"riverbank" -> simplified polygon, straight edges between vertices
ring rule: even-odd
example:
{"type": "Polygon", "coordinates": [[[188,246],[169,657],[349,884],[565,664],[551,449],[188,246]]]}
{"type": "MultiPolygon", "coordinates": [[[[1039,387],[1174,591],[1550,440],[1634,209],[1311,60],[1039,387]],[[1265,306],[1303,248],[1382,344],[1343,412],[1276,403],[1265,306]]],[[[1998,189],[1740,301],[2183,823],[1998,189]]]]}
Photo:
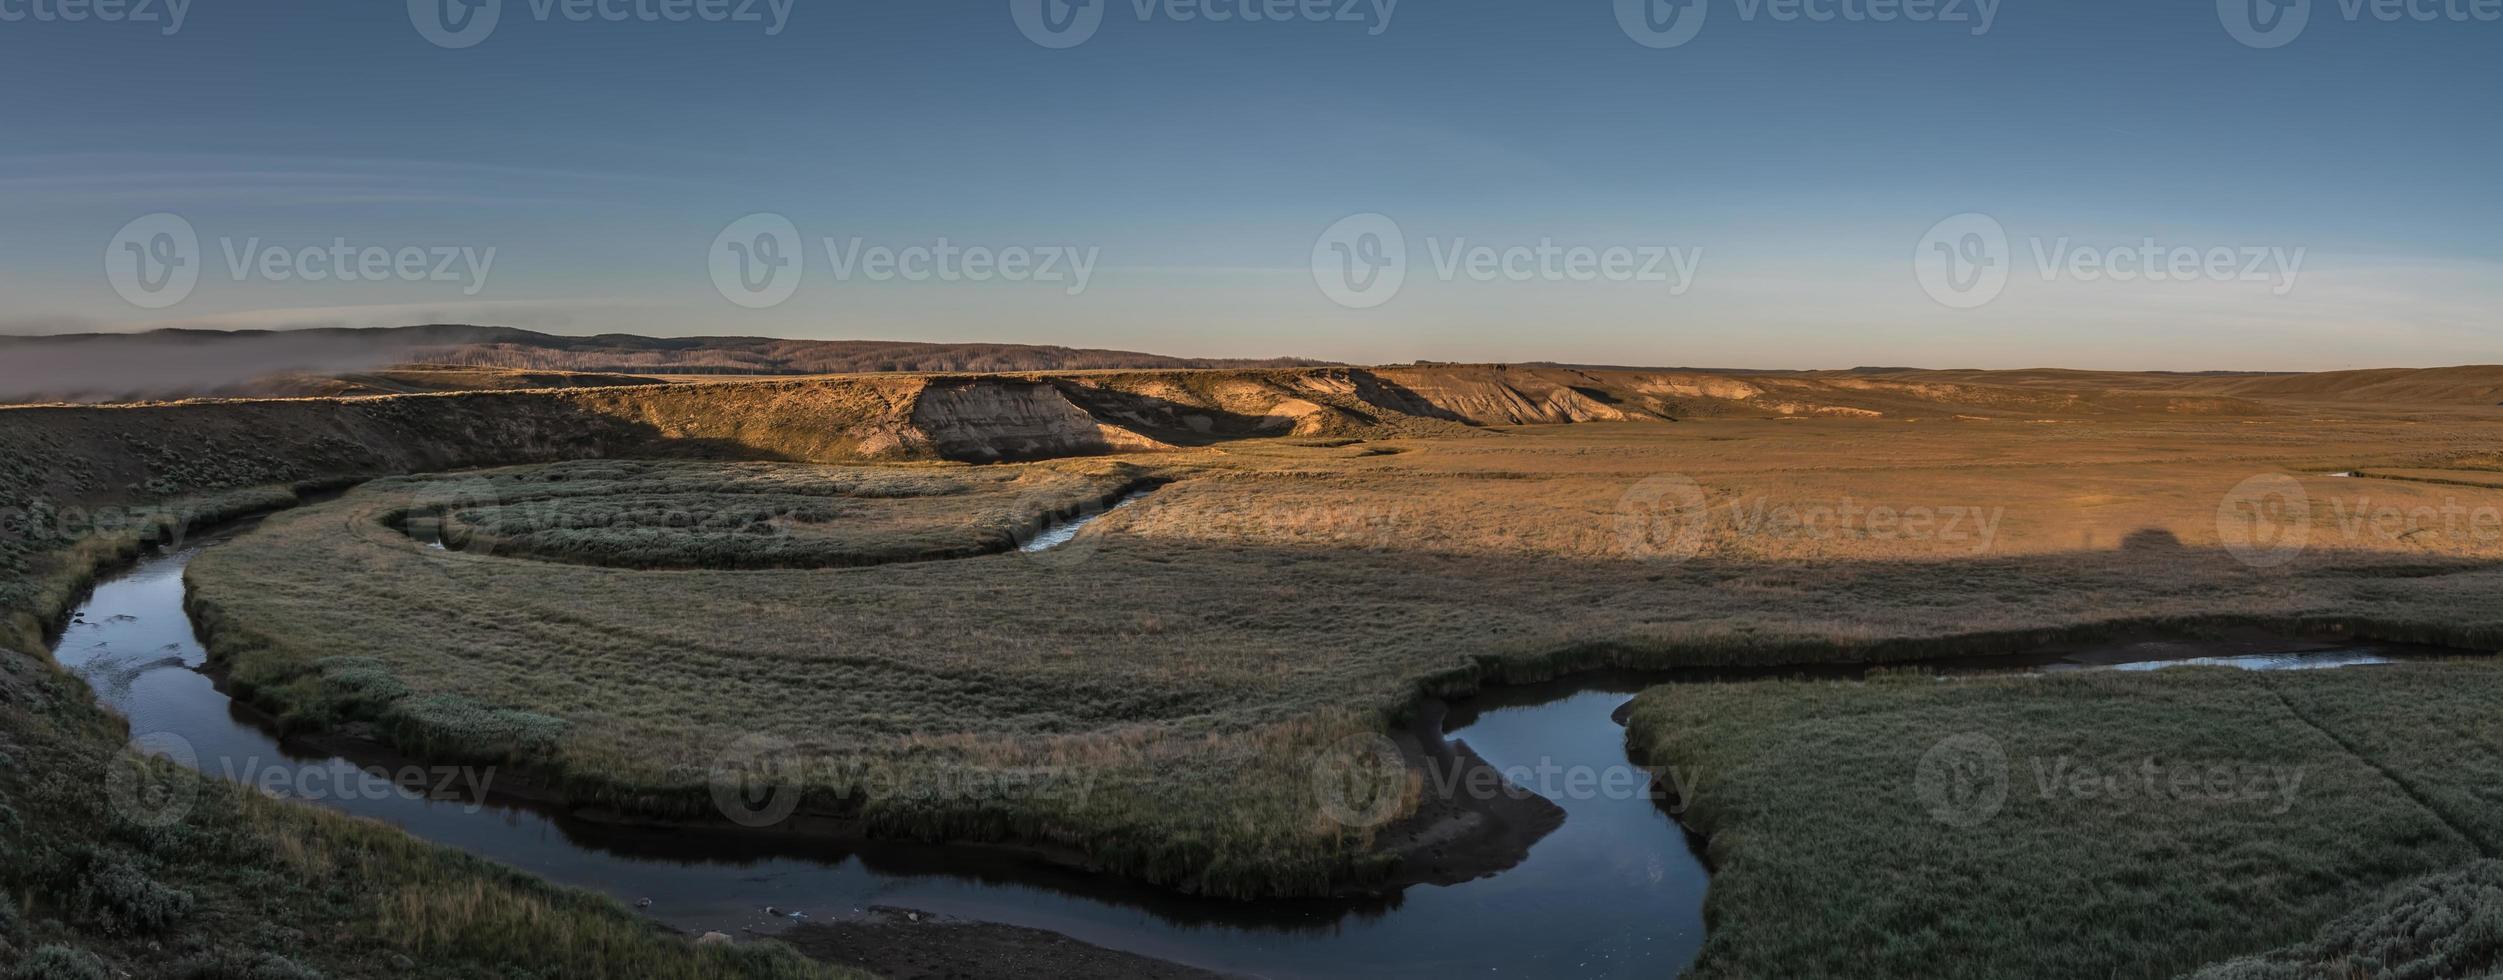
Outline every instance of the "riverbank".
{"type": "Polygon", "coordinates": [[[953,919],[913,910],[876,906],[860,921],[800,926],[785,935],[782,940],[815,959],[864,969],[888,980],[954,980],[1012,976],[1034,980],[1218,980],[1231,976],[1088,945],[1048,931],[953,919]]]}
{"type": "MultiPolygon", "coordinates": [[[[277,802],[245,786],[205,777],[178,763],[183,742],[154,727],[130,733],[152,756],[124,752],[125,728],[78,679],[0,648],[0,758],[0,842],[24,858],[0,865],[0,958],[36,957],[58,969],[124,969],[139,975],[347,975],[378,963],[426,964],[430,976],[482,978],[518,967],[553,977],[600,977],[604,962],[632,961],[641,977],[842,980],[858,974],[814,963],[769,943],[738,949],[699,946],[637,917],[613,900],[563,888],[344,814],[277,802]]],[[[66,636],[138,623],[123,613],[66,614],[81,580],[101,579],[97,592],[112,589],[122,561],[143,555],[143,539],[185,537],[203,522],[228,519],[296,499],[287,487],[167,504],[180,521],[132,526],[121,537],[91,539],[28,591],[65,596],[62,620],[66,636]]]]}
{"type": "MultiPolygon", "coordinates": [[[[1256,974],[1286,963],[1305,973],[1345,966],[1378,974],[1414,959],[1414,936],[1453,950],[1484,943],[1497,957],[1537,953],[1570,933],[1545,926],[1507,939],[1473,888],[1437,889],[1376,902],[1259,904],[1198,900],[1120,887],[1095,875],[1045,874],[998,848],[860,844],[855,847],[828,839],[588,822],[562,807],[516,806],[502,771],[439,766],[400,756],[328,757],[318,749],[328,737],[280,739],[264,718],[226,699],[199,669],[205,656],[181,609],[185,562],[233,537],[219,531],[107,577],[78,609],[60,645],[60,662],[96,686],[98,697],[152,731],[152,743],[177,743],[190,763],[228,780],[342,809],[564,884],[591,886],[688,935],[718,931],[742,941],[786,940],[796,933],[830,929],[849,937],[850,963],[879,953],[860,944],[881,934],[875,914],[844,914],[853,904],[902,895],[961,909],[959,925],[1002,914],[1066,922],[1111,943],[1138,943],[1256,974]],[[375,780],[414,771],[445,779],[400,780],[401,791],[375,780]]],[[[1441,727],[1446,716],[1509,759],[1581,758],[1584,766],[1621,759],[1621,741],[1604,715],[1613,695],[1524,730],[1519,725],[1562,709],[1576,689],[1559,687],[1473,699],[1450,712],[1430,703],[1399,738],[1417,747],[1403,764],[1490,787],[1502,781],[1472,743],[1446,743],[1441,727]]],[[[1425,827],[1413,840],[1420,872],[1464,883],[1516,863],[1529,843],[1557,827],[1563,811],[1523,790],[1426,810],[1453,822],[1425,827]],[[1467,844],[1514,814],[1527,814],[1503,849],[1474,854],[1467,844]]],[[[1182,969],[1028,926],[989,923],[976,930],[985,962],[1037,969],[1102,970],[1119,963],[1154,976],[1182,969]]],[[[1514,896],[1536,887],[1586,896],[1595,883],[1585,871],[1553,867],[1557,856],[1658,845],[1682,856],[1686,842],[1673,832],[1631,836],[1583,824],[1581,838],[1543,849],[1549,865],[1512,873],[1484,888],[1514,896]]],[[[1699,870],[1654,885],[1698,901],[1704,884],[1699,870]]],[[[1623,932],[1584,910],[1573,918],[1596,936],[1623,932]]]]}

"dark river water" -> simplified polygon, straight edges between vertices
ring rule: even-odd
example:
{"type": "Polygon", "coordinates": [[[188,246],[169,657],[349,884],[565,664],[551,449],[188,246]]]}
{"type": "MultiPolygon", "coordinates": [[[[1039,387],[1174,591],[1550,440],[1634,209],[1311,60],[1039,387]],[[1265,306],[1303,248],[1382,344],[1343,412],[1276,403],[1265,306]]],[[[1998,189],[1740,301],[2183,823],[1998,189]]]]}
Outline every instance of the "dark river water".
{"type": "MultiPolygon", "coordinates": [[[[687,931],[770,932],[789,924],[764,909],[797,910],[816,922],[853,917],[875,904],[1051,930],[1095,944],[1220,970],[1267,977],[1668,976],[1690,963],[1703,937],[1702,906],[1709,878],[1683,830],[1651,798],[1630,775],[1622,729],[1610,719],[1638,682],[1598,680],[1496,691],[1454,705],[1446,726],[1498,769],[1535,768],[1566,775],[1530,788],[1582,787],[1548,794],[1567,812],[1562,828],[1537,843],[1524,863],[1500,874],[1457,885],[1413,887],[1390,899],[1246,903],[1196,899],[990,854],[926,846],[812,846],[679,830],[641,831],[587,824],[539,809],[426,798],[370,778],[344,759],[291,752],[198,670],[205,656],[183,610],[183,569],[200,550],[244,529],[234,528],[150,557],[100,581],[56,646],[58,661],[90,682],[101,701],[128,718],[137,743],[208,772],[402,827],[414,835],[632,903],[649,898],[648,915],[687,931]]],[[[2208,658],[2229,665],[2262,667],[2343,666],[2389,659],[2372,649],[2208,658]]]]}

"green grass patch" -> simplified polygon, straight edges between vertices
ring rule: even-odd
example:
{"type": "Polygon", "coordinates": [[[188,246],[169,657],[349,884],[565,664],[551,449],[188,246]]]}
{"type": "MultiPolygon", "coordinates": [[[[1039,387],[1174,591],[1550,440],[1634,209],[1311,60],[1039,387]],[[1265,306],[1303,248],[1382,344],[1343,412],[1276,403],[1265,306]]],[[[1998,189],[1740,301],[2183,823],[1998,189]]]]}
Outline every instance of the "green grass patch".
{"type": "Polygon", "coordinates": [[[2468,867],[2412,881],[2329,923],[2314,938],[2270,953],[2234,960],[2199,971],[2187,980],[2432,980],[2457,977],[2489,977],[2503,971],[2503,862],[2482,861],[2468,867]]]}
{"type": "Polygon", "coordinates": [[[1144,469],[1121,463],[1078,462],[1009,468],[828,466],[772,463],[703,464],[629,461],[586,461],[379,481],[365,491],[374,499],[399,500],[379,521],[467,554],[530,558],[626,568],[737,569],[844,567],[969,557],[1009,550],[1057,516],[1108,502],[1150,478],[1144,469]]]}
{"type": "Polygon", "coordinates": [[[2479,771],[2451,771],[2446,760],[2487,755],[2486,725],[2457,723],[2503,696],[2503,665],[2461,661],[2273,674],[2206,668],[1982,679],[1893,676],[1866,682],[1772,682],[1658,687],[1639,697],[1630,715],[1629,742],[1636,756],[1700,782],[1684,819],[1707,836],[1715,875],[1706,913],[1712,928],[1695,976],[2162,977],[2295,941],[2400,881],[2477,861],[2491,817],[2426,806],[2420,786],[2474,782],[2479,771]]]}

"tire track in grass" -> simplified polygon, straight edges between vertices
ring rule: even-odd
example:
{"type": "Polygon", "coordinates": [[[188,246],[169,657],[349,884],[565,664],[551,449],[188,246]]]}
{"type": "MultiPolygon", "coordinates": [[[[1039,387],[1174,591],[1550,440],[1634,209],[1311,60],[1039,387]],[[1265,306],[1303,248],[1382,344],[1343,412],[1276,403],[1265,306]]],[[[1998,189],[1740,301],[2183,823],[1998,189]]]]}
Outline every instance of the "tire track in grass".
{"type": "Polygon", "coordinates": [[[2293,716],[2323,735],[2364,765],[2381,774],[2438,821],[2479,852],[2483,859],[2497,858],[2497,850],[2480,835],[2474,833],[2454,820],[2446,810],[2437,804],[2411,781],[2367,754],[2354,742],[2324,724],[2289,698],[2275,679],[2267,678],[2265,672],[2254,672],[2261,676],[2263,684],[2293,716]]]}

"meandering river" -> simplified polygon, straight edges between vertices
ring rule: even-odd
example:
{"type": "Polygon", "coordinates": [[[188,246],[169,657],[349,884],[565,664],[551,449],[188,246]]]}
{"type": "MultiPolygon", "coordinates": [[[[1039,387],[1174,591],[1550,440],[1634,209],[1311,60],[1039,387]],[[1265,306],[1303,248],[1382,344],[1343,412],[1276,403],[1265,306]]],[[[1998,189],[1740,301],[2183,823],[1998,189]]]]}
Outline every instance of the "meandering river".
{"type": "MultiPolygon", "coordinates": [[[[155,554],[101,580],[55,645],[58,662],[87,679],[102,702],[127,717],[138,740],[209,773],[400,826],[414,835],[634,904],[649,898],[646,914],[688,931],[770,932],[794,921],[768,907],[821,921],[856,916],[874,904],[1051,930],[1091,943],[1213,969],[1269,977],[1668,976],[1690,963],[1703,939],[1702,905],[1709,879],[1684,830],[1646,792],[1614,790],[1606,774],[1630,772],[1621,728],[1610,719],[1640,681],[1597,679],[1495,691],[1455,704],[1445,725],[1498,769],[1556,771],[1566,820],[1510,871],[1452,886],[1413,886],[1394,899],[1241,903],[1197,899],[1000,855],[932,846],[813,846],[680,830],[646,831],[583,823],[558,812],[478,801],[464,771],[442,786],[462,798],[434,800],[371,777],[347,759],[290,750],[199,670],[206,657],[184,611],[183,570],[197,553],[249,528],[248,522],[155,554]],[[1588,769],[1596,784],[1569,774],[1588,769]]],[[[2373,648],[2204,658],[2203,662],[2255,667],[2344,666],[2390,659],[2373,648]]]]}

